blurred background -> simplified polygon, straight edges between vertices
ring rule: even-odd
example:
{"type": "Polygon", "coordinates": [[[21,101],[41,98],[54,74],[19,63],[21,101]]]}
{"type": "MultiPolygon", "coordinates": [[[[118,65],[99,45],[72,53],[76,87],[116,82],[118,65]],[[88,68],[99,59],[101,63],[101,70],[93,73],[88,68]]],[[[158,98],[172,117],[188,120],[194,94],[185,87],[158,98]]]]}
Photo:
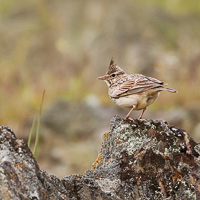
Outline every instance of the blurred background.
{"type": "MultiPolygon", "coordinates": [[[[103,134],[109,131],[110,119],[117,114],[123,117],[127,114],[128,110],[117,107],[108,97],[106,83],[96,80],[98,76],[104,75],[107,70],[111,57],[114,57],[116,63],[128,73],[141,73],[148,76],[152,76],[168,83],[168,86],[179,91],[178,94],[163,92],[155,103],[149,107],[145,113],[143,118],[162,119],[167,121],[171,124],[188,131],[198,143],[200,139],[200,22],[200,2],[195,0],[186,1],[176,0],[161,1],[157,0],[129,0],[125,1],[113,0],[103,0],[99,1],[89,0],[61,0],[57,1],[49,0],[23,0],[19,1],[7,0],[0,0],[0,121],[1,125],[6,125],[13,129],[17,136],[27,141],[35,111],[40,103],[42,96],[43,89],[46,90],[42,113],[39,150],[37,159],[41,169],[60,177],[75,173],[83,174],[86,169],[90,168],[97,156],[100,149],[103,134]]],[[[133,112],[131,116],[135,118],[139,117],[140,112],[133,112]]]]}

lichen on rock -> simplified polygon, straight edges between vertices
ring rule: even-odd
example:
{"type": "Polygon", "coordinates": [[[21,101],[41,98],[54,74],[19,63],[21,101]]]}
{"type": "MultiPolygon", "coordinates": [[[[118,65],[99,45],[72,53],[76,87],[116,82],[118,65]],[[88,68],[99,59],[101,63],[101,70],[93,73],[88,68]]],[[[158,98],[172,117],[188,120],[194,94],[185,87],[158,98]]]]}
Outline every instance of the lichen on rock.
{"type": "MultiPolygon", "coordinates": [[[[198,159],[199,159],[199,145],[193,141],[193,139],[189,137],[189,143],[192,150],[192,154],[189,154],[186,144],[184,131],[169,125],[168,123],[162,120],[125,120],[116,115],[111,121],[111,129],[107,137],[103,139],[103,144],[101,150],[101,164],[97,165],[93,171],[89,170],[87,172],[88,175],[96,177],[109,177],[118,181],[123,188],[124,196],[128,199],[149,199],[160,199],[164,198],[171,199],[195,199],[198,197],[200,189],[199,174],[200,167],[198,159]]],[[[116,195],[120,193],[121,187],[115,190],[116,195]]]]}
{"type": "Polygon", "coordinates": [[[97,158],[91,169],[87,170],[84,175],[72,175],[64,177],[60,179],[40,169],[30,150],[22,140],[17,139],[12,130],[4,126],[0,127],[0,200],[7,199],[73,199],[90,200],[143,199],[200,199],[200,146],[191,138],[187,132],[172,126],[162,120],[125,120],[118,116],[114,116],[111,121],[110,131],[103,135],[103,142],[97,158]]]}

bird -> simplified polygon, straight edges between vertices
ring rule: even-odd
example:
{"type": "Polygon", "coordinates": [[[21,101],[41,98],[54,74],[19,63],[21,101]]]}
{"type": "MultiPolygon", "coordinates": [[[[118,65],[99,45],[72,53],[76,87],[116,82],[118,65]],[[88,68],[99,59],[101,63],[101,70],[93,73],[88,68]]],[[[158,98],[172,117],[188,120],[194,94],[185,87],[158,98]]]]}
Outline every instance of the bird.
{"type": "Polygon", "coordinates": [[[99,80],[104,80],[106,83],[108,87],[108,92],[109,96],[112,100],[114,102],[120,107],[129,108],[130,110],[126,116],[125,119],[131,119],[130,116],[133,110],[142,110],[142,112],[139,118],[137,119],[142,119],[144,113],[147,107],[153,103],[158,97],[161,91],[167,91],[173,93],[177,93],[177,91],[173,89],[165,87],[163,86],[167,85],[163,82],[155,78],[150,77],[140,74],[128,74],[120,67],[116,64],[115,63],[113,57],[110,62],[110,64],[107,71],[105,75],[98,77],[99,80]]]}

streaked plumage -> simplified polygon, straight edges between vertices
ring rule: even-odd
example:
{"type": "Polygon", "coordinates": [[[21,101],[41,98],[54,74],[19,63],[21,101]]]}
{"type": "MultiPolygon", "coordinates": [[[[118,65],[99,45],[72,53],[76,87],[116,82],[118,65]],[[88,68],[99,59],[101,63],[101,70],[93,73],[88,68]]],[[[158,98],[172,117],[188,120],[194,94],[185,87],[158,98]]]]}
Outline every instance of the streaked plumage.
{"type": "Polygon", "coordinates": [[[143,114],[146,109],[146,107],[153,103],[157,98],[159,95],[160,91],[166,91],[174,93],[178,92],[174,90],[169,88],[164,87],[164,83],[154,78],[145,76],[141,74],[133,74],[129,75],[124,72],[120,67],[115,64],[113,59],[111,59],[110,65],[105,75],[98,78],[98,79],[103,80],[107,83],[109,90],[109,95],[112,100],[118,105],[122,107],[124,107],[131,108],[130,112],[127,114],[126,119],[128,119],[130,115],[130,113],[134,110],[143,110],[142,115],[141,113],[140,119],[142,118],[143,114]]]}

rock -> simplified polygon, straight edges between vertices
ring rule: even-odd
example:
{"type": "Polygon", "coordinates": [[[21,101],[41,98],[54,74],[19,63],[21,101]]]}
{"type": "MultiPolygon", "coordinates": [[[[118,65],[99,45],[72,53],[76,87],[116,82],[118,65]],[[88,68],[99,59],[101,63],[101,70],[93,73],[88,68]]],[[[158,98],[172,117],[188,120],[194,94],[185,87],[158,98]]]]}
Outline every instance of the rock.
{"type": "Polygon", "coordinates": [[[22,140],[17,139],[12,130],[4,126],[0,126],[0,199],[11,199],[15,200],[22,199],[54,199],[107,200],[126,199],[130,200],[135,199],[200,199],[200,144],[198,144],[191,138],[187,132],[167,124],[167,122],[160,120],[124,120],[116,115],[111,121],[111,127],[109,132],[103,135],[103,143],[97,159],[94,163],[91,169],[86,171],[84,175],[71,175],[60,179],[40,169],[27,146],[22,140]]]}

